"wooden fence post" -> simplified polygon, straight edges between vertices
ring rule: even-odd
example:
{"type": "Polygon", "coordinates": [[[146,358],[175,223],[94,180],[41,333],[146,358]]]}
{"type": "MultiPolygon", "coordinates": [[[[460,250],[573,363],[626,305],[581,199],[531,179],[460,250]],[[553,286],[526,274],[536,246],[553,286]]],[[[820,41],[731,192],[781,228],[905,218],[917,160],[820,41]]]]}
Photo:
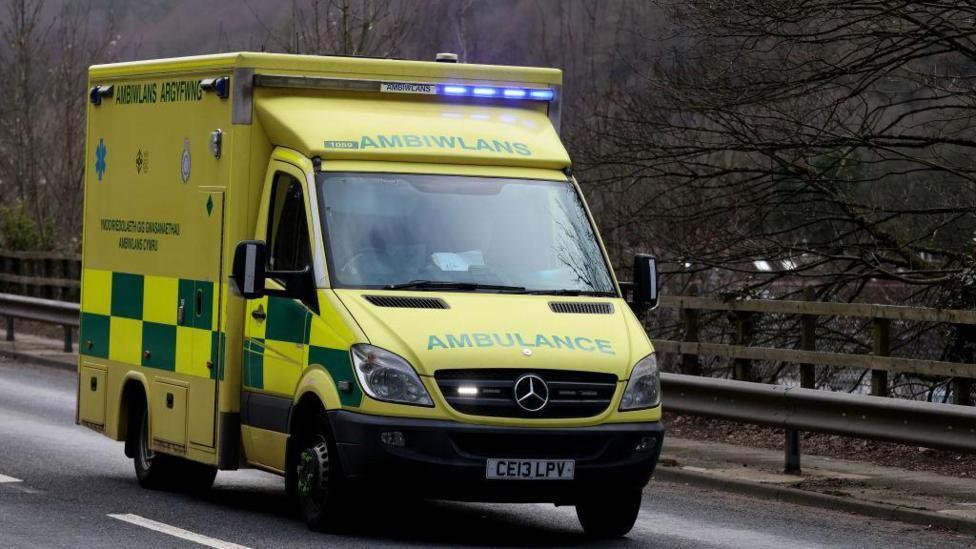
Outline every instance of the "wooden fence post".
{"type": "MultiPolygon", "coordinates": [[[[755,326],[753,313],[745,312],[735,312],[735,345],[747,346],[752,342],[755,326]]],[[[733,362],[733,378],[742,381],[753,381],[752,370],[752,363],[751,359],[737,358],[733,362]]]]}
{"type": "MultiPolygon", "coordinates": [[[[679,311],[683,322],[683,335],[682,340],[686,342],[699,342],[699,314],[698,310],[684,308],[679,311]]],[[[701,375],[701,367],[698,356],[693,354],[682,354],[681,361],[681,369],[684,374],[689,375],[701,375]]]]}
{"type": "MultiPolygon", "coordinates": [[[[37,262],[40,264],[42,273],[41,276],[45,278],[54,277],[55,275],[55,271],[53,267],[53,262],[49,257],[37,262]]],[[[55,299],[57,289],[52,286],[47,286],[42,288],[41,289],[41,296],[48,299],[55,299]]]]}
{"type": "MultiPolygon", "coordinates": [[[[801,316],[801,350],[816,351],[816,334],[817,316],[806,314],[801,316]]],[[[812,364],[800,364],[800,384],[802,388],[816,388],[816,367],[812,364]]],[[[804,293],[804,300],[812,302],[815,298],[813,288],[805,288],[804,293]]]]}
{"type": "Polygon", "coordinates": [[[63,333],[64,337],[63,342],[63,351],[66,353],[73,353],[73,347],[72,326],[63,326],[63,333]]]}
{"type": "MultiPolygon", "coordinates": [[[[800,432],[795,430],[785,430],[785,463],[784,474],[801,475],[801,465],[800,432]]],[[[801,318],[801,336],[800,345],[802,350],[816,351],[816,333],[817,315],[803,314],[801,318]]],[[[816,368],[814,364],[800,364],[800,384],[802,388],[816,388],[816,368]]],[[[805,301],[815,301],[815,296],[813,288],[804,288],[803,296],[805,301]]]]}
{"type": "MultiPolygon", "coordinates": [[[[9,260],[5,255],[0,254],[0,274],[6,273],[10,272],[9,260]]],[[[0,293],[9,293],[8,283],[4,280],[0,280],[0,293]]]]}
{"type": "Polygon", "coordinates": [[[952,384],[953,404],[968,406],[973,406],[972,392],[973,380],[969,378],[953,378],[951,384],[952,384]]]}
{"type": "MultiPolygon", "coordinates": [[[[11,259],[10,266],[10,272],[15,275],[22,275],[21,268],[22,263],[20,259],[15,257],[11,259]]],[[[21,283],[17,285],[19,291],[15,292],[23,295],[27,295],[27,286],[21,282],[21,283]]]]}
{"type": "MultiPolygon", "coordinates": [[[[874,355],[886,357],[890,355],[890,319],[885,319],[877,318],[873,320],[874,346],[874,355]]],[[[888,396],[889,392],[888,387],[888,372],[884,370],[871,370],[871,394],[877,396],[888,396]]]]}

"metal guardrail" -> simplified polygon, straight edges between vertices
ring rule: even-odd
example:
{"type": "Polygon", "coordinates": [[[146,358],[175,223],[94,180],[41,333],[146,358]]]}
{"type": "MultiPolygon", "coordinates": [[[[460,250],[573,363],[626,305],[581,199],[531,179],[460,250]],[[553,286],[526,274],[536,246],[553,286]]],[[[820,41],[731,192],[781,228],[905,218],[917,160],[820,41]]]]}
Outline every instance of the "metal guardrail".
{"type": "Polygon", "coordinates": [[[676,374],[664,373],[661,377],[666,409],[678,412],[730,420],[738,422],[820,433],[834,434],[964,452],[976,452],[976,408],[972,407],[862,395],[676,374]]]}
{"type": "Polygon", "coordinates": [[[799,431],[833,434],[964,452],[976,452],[976,407],[903,400],[865,395],[861,395],[668,373],[661,375],[665,410],[786,429],[785,470],[789,473],[800,473],[799,431]]]}
{"type": "Polygon", "coordinates": [[[0,316],[6,317],[6,341],[15,341],[15,319],[28,320],[38,322],[60,325],[64,331],[64,352],[73,352],[72,330],[79,327],[80,307],[78,303],[74,303],[9,294],[0,294],[0,316]]]}

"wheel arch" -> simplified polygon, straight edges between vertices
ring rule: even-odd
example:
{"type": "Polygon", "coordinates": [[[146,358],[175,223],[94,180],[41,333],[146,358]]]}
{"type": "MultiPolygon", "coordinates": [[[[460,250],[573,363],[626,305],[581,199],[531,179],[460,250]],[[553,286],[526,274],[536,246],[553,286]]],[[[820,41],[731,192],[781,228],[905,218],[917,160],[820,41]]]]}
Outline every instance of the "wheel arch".
{"type": "Polygon", "coordinates": [[[297,397],[289,415],[288,428],[288,437],[285,449],[285,468],[286,490],[289,496],[294,496],[296,483],[295,466],[298,452],[302,442],[321,425],[318,420],[328,409],[325,399],[321,396],[321,392],[307,386],[304,391],[296,392],[297,397]]]}
{"type": "Polygon", "coordinates": [[[317,365],[310,365],[306,370],[298,384],[295,393],[294,405],[296,408],[303,398],[310,394],[316,396],[325,410],[331,410],[341,408],[341,402],[335,382],[330,374],[324,367],[317,365]]]}
{"type": "Polygon", "coordinates": [[[118,415],[116,425],[116,440],[122,440],[126,441],[125,450],[125,455],[130,458],[134,456],[134,450],[128,431],[130,427],[131,405],[136,400],[141,398],[141,405],[149,409],[149,393],[148,382],[143,374],[130,371],[124,377],[121,384],[118,401],[118,415]]]}

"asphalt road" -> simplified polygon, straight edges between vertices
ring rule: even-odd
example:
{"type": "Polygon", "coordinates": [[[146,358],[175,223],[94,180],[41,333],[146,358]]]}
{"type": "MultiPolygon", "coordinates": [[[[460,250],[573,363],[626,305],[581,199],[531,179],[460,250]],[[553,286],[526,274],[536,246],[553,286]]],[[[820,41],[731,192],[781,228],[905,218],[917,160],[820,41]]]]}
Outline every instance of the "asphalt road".
{"type": "MultiPolygon", "coordinates": [[[[493,505],[441,502],[364,508],[342,534],[311,533],[288,509],[280,478],[257,471],[220,472],[213,490],[202,496],[144,490],[137,485],[131,462],[123,456],[122,445],[74,424],[75,382],[74,373],[0,360],[0,548],[67,547],[203,547],[186,539],[195,536],[214,547],[290,547],[412,545],[522,546],[527,545],[572,546],[594,544],[581,533],[572,508],[556,508],[550,505],[493,505]]],[[[971,547],[976,540],[950,532],[925,529],[846,514],[751,499],[652,480],[635,530],[614,545],[668,548],[733,547],[751,548],[864,547],[971,547]]]]}

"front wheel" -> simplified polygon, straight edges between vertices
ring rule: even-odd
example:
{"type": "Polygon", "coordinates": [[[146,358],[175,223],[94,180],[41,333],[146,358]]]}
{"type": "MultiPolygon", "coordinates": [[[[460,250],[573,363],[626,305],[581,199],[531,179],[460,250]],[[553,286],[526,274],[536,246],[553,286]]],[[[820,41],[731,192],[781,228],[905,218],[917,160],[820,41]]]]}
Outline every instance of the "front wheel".
{"type": "Polygon", "coordinates": [[[598,538],[615,538],[625,536],[634,526],[641,506],[642,492],[638,490],[604,494],[597,496],[588,496],[576,505],[577,516],[582,527],[588,535],[598,538]]]}
{"type": "Polygon", "coordinates": [[[342,523],[343,512],[348,508],[349,501],[344,501],[346,492],[335,445],[328,428],[328,421],[323,417],[318,417],[312,430],[299,441],[295,458],[292,461],[294,485],[294,494],[302,517],[310,529],[318,531],[330,530],[342,523]]]}

